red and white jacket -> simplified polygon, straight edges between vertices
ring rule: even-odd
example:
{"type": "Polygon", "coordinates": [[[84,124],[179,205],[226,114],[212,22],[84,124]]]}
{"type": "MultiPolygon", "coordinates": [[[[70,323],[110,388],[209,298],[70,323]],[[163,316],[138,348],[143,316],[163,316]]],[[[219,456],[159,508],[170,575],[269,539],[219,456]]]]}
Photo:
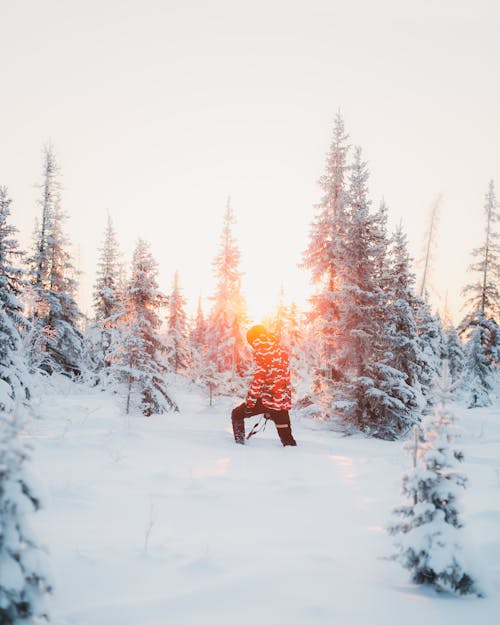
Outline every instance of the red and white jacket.
{"type": "Polygon", "coordinates": [[[252,382],[248,392],[246,402],[248,406],[253,408],[260,397],[264,406],[273,410],[291,410],[291,391],[289,361],[288,353],[270,336],[260,336],[254,340],[253,345],[256,366],[252,382]]]}

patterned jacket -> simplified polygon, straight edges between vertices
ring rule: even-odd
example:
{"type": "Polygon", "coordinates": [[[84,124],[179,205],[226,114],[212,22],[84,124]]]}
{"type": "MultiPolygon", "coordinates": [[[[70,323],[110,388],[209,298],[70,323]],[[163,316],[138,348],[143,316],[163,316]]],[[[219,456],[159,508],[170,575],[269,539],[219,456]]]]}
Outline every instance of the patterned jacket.
{"type": "Polygon", "coordinates": [[[289,410],[291,406],[291,387],[290,382],[289,359],[287,352],[281,347],[272,336],[262,336],[255,339],[253,346],[256,366],[252,382],[248,392],[246,402],[249,407],[254,407],[259,397],[264,406],[273,410],[289,410]]]}

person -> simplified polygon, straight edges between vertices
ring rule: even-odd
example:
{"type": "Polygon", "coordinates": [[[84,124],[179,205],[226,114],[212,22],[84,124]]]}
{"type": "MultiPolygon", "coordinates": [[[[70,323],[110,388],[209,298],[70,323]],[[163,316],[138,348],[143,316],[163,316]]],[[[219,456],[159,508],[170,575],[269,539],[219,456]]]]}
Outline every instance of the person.
{"type": "Polygon", "coordinates": [[[289,358],[286,350],[281,347],[274,335],[267,331],[263,325],[257,325],[250,328],[247,333],[247,339],[253,350],[256,362],[256,366],[251,385],[245,402],[233,409],[231,417],[235,442],[241,444],[245,444],[245,430],[244,419],[260,414],[264,414],[266,418],[274,421],[280,440],[284,446],[296,446],[296,442],[292,434],[289,413],[291,406],[291,396],[289,358]]]}

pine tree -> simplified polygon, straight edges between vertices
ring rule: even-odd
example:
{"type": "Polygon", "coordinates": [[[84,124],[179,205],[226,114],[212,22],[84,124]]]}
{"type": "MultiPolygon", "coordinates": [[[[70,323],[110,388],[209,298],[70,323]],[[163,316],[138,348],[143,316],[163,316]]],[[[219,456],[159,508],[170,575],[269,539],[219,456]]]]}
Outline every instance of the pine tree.
{"type": "Polygon", "coordinates": [[[493,180],[490,180],[488,192],[485,197],[485,204],[484,208],[486,220],[484,242],[482,246],[474,250],[472,254],[478,260],[470,266],[470,270],[478,275],[478,280],[465,287],[464,291],[468,296],[468,302],[473,310],[479,311],[487,318],[497,319],[500,312],[500,235],[495,229],[495,225],[500,221],[500,217],[493,180]]]}
{"type": "Polygon", "coordinates": [[[2,378],[0,382],[0,623],[7,625],[17,625],[21,623],[44,622],[48,621],[47,595],[52,591],[52,582],[48,569],[46,555],[37,543],[29,522],[29,516],[41,507],[41,502],[32,484],[26,469],[29,459],[29,450],[20,437],[21,422],[18,411],[14,407],[13,395],[11,386],[2,378]]]}
{"type": "Polygon", "coordinates": [[[15,266],[21,255],[15,237],[16,229],[8,223],[10,201],[5,187],[0,187],[0,443],[0,623],[8,625],[39,619],[44,621],[48,616],[45,598],[52,588],[44,557],[29,526],[29,515],[40,507],[40,501],[27,474],[25,465],[29,459],[29,450],[20,437],[29,398],[29,377],[21,353],[21,337],[18,328],[26,326],[26,321],[22,315],[22,306],[18,298],[23,287],[23,271],[15,266]]]}
{"type": "Polygon", "coordinates": [[[340,411],[345,421],[373,436],[392,438],[402,433],[414,420],[413,412],[416,407],[415,392],[406,382],[406,374],[396,368],[391,350],[395,342],[391,327],[395,320],[386,312],[391,300],[386,289],[388,272],[386,255],[387,247],[385,228],[385,207],[373,214],[369,211],[370,205],[367,186],[368,174],[366,163],[362,161],[360,148],[356,148],[350,178],[349,201],[344,220],[344,236],[342,240],[339,266],[339,287],[334,295],[338,311],[336,369],[342,372],[341,378],[333,383],[331,393],[323,388],[323,394],[334,411],[340,411]]]}
{"type": "Polygon", "coordinates": [[[165,379],[168,368],[162,356],[164,349],[159,333],[161,322],[159,311],[165,303],[165,297],[158,291],[157,276],[157,264],[152,255],[146,242],[139,238],[133,255],[131,275],[127,288],[126,313],[120,321],[118,338],[112,345],[112,364],[110,372],[111,377],[125,383],[127,390],[127,398],[126,413],[136,404],[145,415],[160,414],[173,410],[178,410],[168,391],[165,379]]]}
{"type": "Polygon", "coordinates": [[[347,201],[347,177],[349,169],[347,162],[349,146],[347,142],[349,138],[345,131],[343,118],[338,112],[335,121],[332,140],[326,161],[325,172],[321,177],[319,182],[323,195],[319,204],[315,206],[316,214],[312,223],[308,246],[304,254],[303,266],[311,272],[312,281],[318,290],[311,299],[312,309],[311,319],[317,331],[321,375],[327,379],[326,384],[335,374],[333,361],[334,357],[338,314],[336,293],[339,286],[339,265],[342,253],[341,245],[345,236],[343,224],[347,201]]]}
{"type": "Polygon", "coordinates": [[[238,378],[244,374],[248,361],[248,352],[243,334],[243,327],[246,322],[246,309],[241,290],[241,272],[239,271],[240,253],[231,229],[235,221],[234,213],[228,198],[224,219],[219,252],[213,262],[217,283],[216,292],[213,298],[213,307],[208,321],[207,338],[209,349],[209,356],[220,376],[221,387],[238,386],[238,378]]]}
{"type": "Polygon", "coordinates": [[[111,217],[108,215],[107,223],[104,235],[104,240],[100,250],[100,255],[98,263],[96,279],[94,287],[94,303],[95,319],[104,325],[113,323],[120,314],[122,307],[120,299],[119,284],[120,263],[120,253],[116,234],[111,217]]]}
{"type": "Polygon", "coordinates": [[[17,401],[25,400],[29,395],[28,375],[21,354],[22,347],[20,334],[20,330],[26,327],[27,322],[23,314],[23,307],[19,299],[25,286],[23,270],[17,264],[21,259],[22,255],[15,237],[17,229],[8,223],[11,202],[6,187],[0,187],[0,358],[0,379],[5,381],[10,387],[13,399],[17,401]]]}
{"type": "Polygon", "coordinates": [[[466,349],[466,359],[464,369],[465,384],[469,392],[469,408],[482,407],[491,405],[492,401],[490,395],[492,388],[492,373],[489,361],[485,353],[484,346],[484,326],[479,324],[471,331],[470,336],[466,349]]]}
{"type": "Polygon", "coordinates": [[[290,305],[285,307],[281,337],[281,342],[288,351],[290,359],[290,368],[292,387],[292,392],[297,401],[310,396],[311,382],[311,369],[305,344],[306,329],[304,328],[305,322],[301,313],[295,301],[292,301],[290,305]]]}
{"type": "Polygon", "coordinates": [[[284,289],[285,288],[281,287],[279,292],[278,303],[276,307],[275,313],[266,325],[273,333],[280,342],[284,332],[285,323],[286,325],[287,307],[284,302],[285,294],[284,289]]]}
{"type": "Polygon", "coordinates": [[[451,325],[446,331],[446,357],[448,361],[451,379],[453,384],[455,384],[461,381],[465,362],[465,352],[455,327],[451,325]]]}
{"type": "Polygon", "coordinates": [[[471,265],[470,270],[478,275],[478,279],[464,288],[464,293],[468,295],[468,303],[472,309],[459,326],[458,333],[467,339],[466,358],[466,377],[471,387],[471,407],[475,406],[488,405],[491,388],[491,379],[500,362],[500,328],[499,324],[500,312],[500,249],[499,234],[495,229],[495,225],[500,219],[493,181],[490,181],[489,188],[485,198],[485,214],[486,220],[484,244],[472,252],[477,261],[471,265]]]}
{"type": "Polygon", "coordinates": [[[419,380],[422,391],[426,401],[426,406],[423,411],[428,411],[432,408],[433,395],[432,391],[434,379],[439,376],[442,361],[445,355],[445,340],[440,319],[433,313],[426,299],[418,297],[414,303],[414,315],[417,326],[418,340],[420,349],[419,354],[420,375],[419,380]]]}
{"type": "Polygon", "coordinates": [[[99,376],[98,381],[102,382],[104,379],[99,372],[109,369],[111,363],[112,343],[117,339],[117,327],[120,319],[124,314],[123,290],[120,273],[122,268],[121,257],[115,230],[110,216],[108,215],[107,224],[105,229],[103,243],[100,249],[96,278],[94,286],[94,304],[95,320],[86,328],[85,343],[90,368],[99,376]]]}
{"type": "Polygon", "coordinates": [[[203,309],[201,295],[198,301],[197,313],[192,330],[190,334],[190,340],[192,345],[194,349],[201,350],[206,347],[207,337],[207,325],[203,309]]]}
{"type": "Polygon", "coordinates": [[[207,325],[203,309],[201,295],[198,300],[197,312],[194,320],[192,320],[188,338],[189,350],[189,366],[188,375],[191,380],[196,383],[208,386],[209,381],[206,376],[209,364],[207,341],[207,325]]]}
{"type": "Polygon", "coordinates": [[[414,420],[418,419],[418,415],[425,402],[420,381],[422,372],[422,356],[414,310],[416,306],[417,298],[414,291],[415,277],[410,268],[410,258],[408,252],[407,239],[400,225],[392,236],[390,252],[390,264],[388,273],[389,279],[387,287],[389,294],[389,304],[385,310],[385,315],[388,329],[387,334],[389,353],[388,364],[404,373],[406,385],[410,388],[405,388],[405,394],[401,398],[406,405],[414,420]]]}
{"type": "Polygon", "coordinates": [[[173,285],[168,304],[169,310],[167,336],[167,345],[168,359],[170,366],[175,373],[186,369],[189,364],[188,331],[187,316],[185,310],[186,301],[181,292],[178,270],[176,271],[174,277],[173,285]]]}
{"type": "Polygon", "coordinates": [[[34,338],[31,348],[31,361],[50,373],[57,369],[69,374],[79,374],[81,369],[83,337],[77,326],[81,315],[74,298],[77,286],[74,276],[75,272],[67,249],[68,243],[63,233],[63,224],[66,216],[61,206],[60,195],[60,186],[57,178],[59,173],[53,149],[49,145],[44,152],[43,181],[41,185],[42,197],[39,202],[42,210],[42,217],[36,239],[36,246],[33,256],[29,261],[34,304],[30,319],[34,327],[34,338]]]}
{"type": "Polygon", "coordinates": [[[419,381],[421,369],[419,362],[421,359],[417,328],[417,324],[415,320],[414,311],[417,307],[417,298],[414,291],[415,277],[410,268],[411,260],[408,253],[407,238],[400,224],[392,237],[391,262],[391,294],[395,316],[394,321],[394,329],[396,337],[396,343],[393,349],[395,353],[395,365],[406,374],[408,383],[416,389],[421,390],[419,381]]]}
{"type": "Polygon", "coordinates": [[[458,594],[481,594],[475,581],[468,572],[462,553],[460,530],[461,526],[459,501],[460,490],[466,486],[466,477],[457,470],[457,463],[463,459],[463,453],[453,446],[458,434],[455,417],[449,406],[452,399],[452,386],[446,362],[441,381],[436,381],[434,413],[425,418],[423,425],[423,443],[419,439],[416,428],[413,442],[405,445],[413,458],[413,467],[404,474],[402,484],[405,504],[394,509],[395,520],[388,528],[389,533],[396,537],[396,560],[409,570],[415,583],[428,585],[439,591],[446,591],[458,594]]]}

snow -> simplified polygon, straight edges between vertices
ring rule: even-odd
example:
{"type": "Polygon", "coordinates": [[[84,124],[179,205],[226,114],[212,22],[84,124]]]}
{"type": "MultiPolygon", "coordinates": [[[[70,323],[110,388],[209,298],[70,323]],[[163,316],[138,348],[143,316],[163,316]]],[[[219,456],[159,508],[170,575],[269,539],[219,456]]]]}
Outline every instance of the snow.
{"type": "Polygon", "coordinates": [[[460,445],[467,455],[461,467],[470,480],[462,500],[466,556],[488,597],[455,599],[409,583],[406,571],[387,557],[395,551],[385,529],[393,506],[401,504],[401,476],[409,463],[400,443],[343,435],[309,420],[291,416],[298,448],[282,448],[272,423],[244,446],[234,445],[230,428],[230,410],[239,400],[221,399],[212,408],[198,389],[175,387],[180,413],[151,417],[125,416],[116,396],[61,381],[38,396],[36,409],[42,417],[32,423],[26,434],[34,446],[33,469],[47,491],[46,507],[34,516],[35,529],[49,548],[56,585],[52,608],[53,623],[63,625],[235,625],[318,625],[413,624],[440,625],[444,623],[494,625],[500,612],[500,405],[472,410],[456,407],[464,433],[460,445]]]}

